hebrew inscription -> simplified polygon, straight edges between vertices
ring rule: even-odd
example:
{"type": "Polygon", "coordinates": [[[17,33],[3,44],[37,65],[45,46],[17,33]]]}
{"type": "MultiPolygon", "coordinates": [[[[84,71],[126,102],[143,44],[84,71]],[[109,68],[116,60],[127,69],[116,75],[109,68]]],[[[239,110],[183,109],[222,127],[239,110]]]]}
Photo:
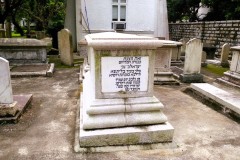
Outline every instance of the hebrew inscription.
{"type": "Polygon", "coordinates": [[[148,87],[148,75],[149,61],[149,57],[147,56],[128,56],[124,57],[102,57],[101,60],[101,72],[102,92],[117,92],[121,91],[130,92],[147,91],[148,87]]]}

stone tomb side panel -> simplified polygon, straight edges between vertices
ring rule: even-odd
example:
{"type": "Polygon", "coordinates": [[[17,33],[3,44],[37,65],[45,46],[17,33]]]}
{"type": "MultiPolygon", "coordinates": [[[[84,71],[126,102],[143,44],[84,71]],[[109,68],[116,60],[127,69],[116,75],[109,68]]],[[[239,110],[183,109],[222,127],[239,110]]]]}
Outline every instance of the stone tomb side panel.
{"type": "Polygon", "coordinates": [[[153,82],[155,51],[153,50],[116,50],[114,51],[98,51],[95,58],[96,64],[96,77],[101,77],[96,79],[96,98],[127,98],[134,97],[153,96],[153,82]]]}
{"type": "Polygon", "coordinates": [[[230,68],[230,71],[240,73],[240,55],[239,51],[233,51],[232,60],[230,68]]]}

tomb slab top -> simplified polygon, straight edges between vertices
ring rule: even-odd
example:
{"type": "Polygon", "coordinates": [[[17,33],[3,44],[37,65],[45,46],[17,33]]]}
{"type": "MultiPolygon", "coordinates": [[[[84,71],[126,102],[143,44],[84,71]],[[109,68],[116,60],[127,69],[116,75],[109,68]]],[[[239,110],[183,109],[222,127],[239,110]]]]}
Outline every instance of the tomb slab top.
{"type": "Polygon", "coordinates": [[[240,51],[240,46],[235,46],[230,48],[232,49],[230,50],[235,51],[240,51]]]}
{"type": "Polygon", "coordinates": [[[0,38],[0,46],[46,46],[48,45],[44,42],[40,40],[34,39],[18,38],[0,38]]]}
{"type": "Polygon", "coordinates": [[[141,36],[130,34],[126,34],[110,32],[103,32],[105,33],[90,34],[85,37],[87,41],[88,45],[88,46],[92,47],[96,49],[155,49],[159,47],[163,46],[163,41],[158,40],[155,38],[145,36],[141,36]]]}

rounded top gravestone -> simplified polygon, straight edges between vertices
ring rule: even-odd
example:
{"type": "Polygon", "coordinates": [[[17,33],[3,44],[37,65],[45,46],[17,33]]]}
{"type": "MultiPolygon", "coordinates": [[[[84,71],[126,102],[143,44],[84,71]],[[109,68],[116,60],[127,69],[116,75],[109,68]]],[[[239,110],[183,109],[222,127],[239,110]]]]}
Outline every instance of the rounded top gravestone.
{"type": "Polygon", "coordinates": [[[9,63],[7,60],[1,57],[0,58],[0,104],[8,104],[13,103],[12,89],[11,84],[10,74],[9,63]]]}

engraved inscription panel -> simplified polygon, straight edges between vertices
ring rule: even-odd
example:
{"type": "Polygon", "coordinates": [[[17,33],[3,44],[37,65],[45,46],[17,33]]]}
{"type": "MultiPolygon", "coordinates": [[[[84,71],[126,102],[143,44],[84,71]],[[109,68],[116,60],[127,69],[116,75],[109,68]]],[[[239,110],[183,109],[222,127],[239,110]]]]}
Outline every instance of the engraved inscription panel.
{"type": "Polygon", "coordinates": [[[101,76],[102,88],[102,92],[108,93],[115,92],[144,92],[148,90],[148,79],[149,61],[149,57],[147,56],[126,56],[124,57],[101,57],[101,76]]]}

